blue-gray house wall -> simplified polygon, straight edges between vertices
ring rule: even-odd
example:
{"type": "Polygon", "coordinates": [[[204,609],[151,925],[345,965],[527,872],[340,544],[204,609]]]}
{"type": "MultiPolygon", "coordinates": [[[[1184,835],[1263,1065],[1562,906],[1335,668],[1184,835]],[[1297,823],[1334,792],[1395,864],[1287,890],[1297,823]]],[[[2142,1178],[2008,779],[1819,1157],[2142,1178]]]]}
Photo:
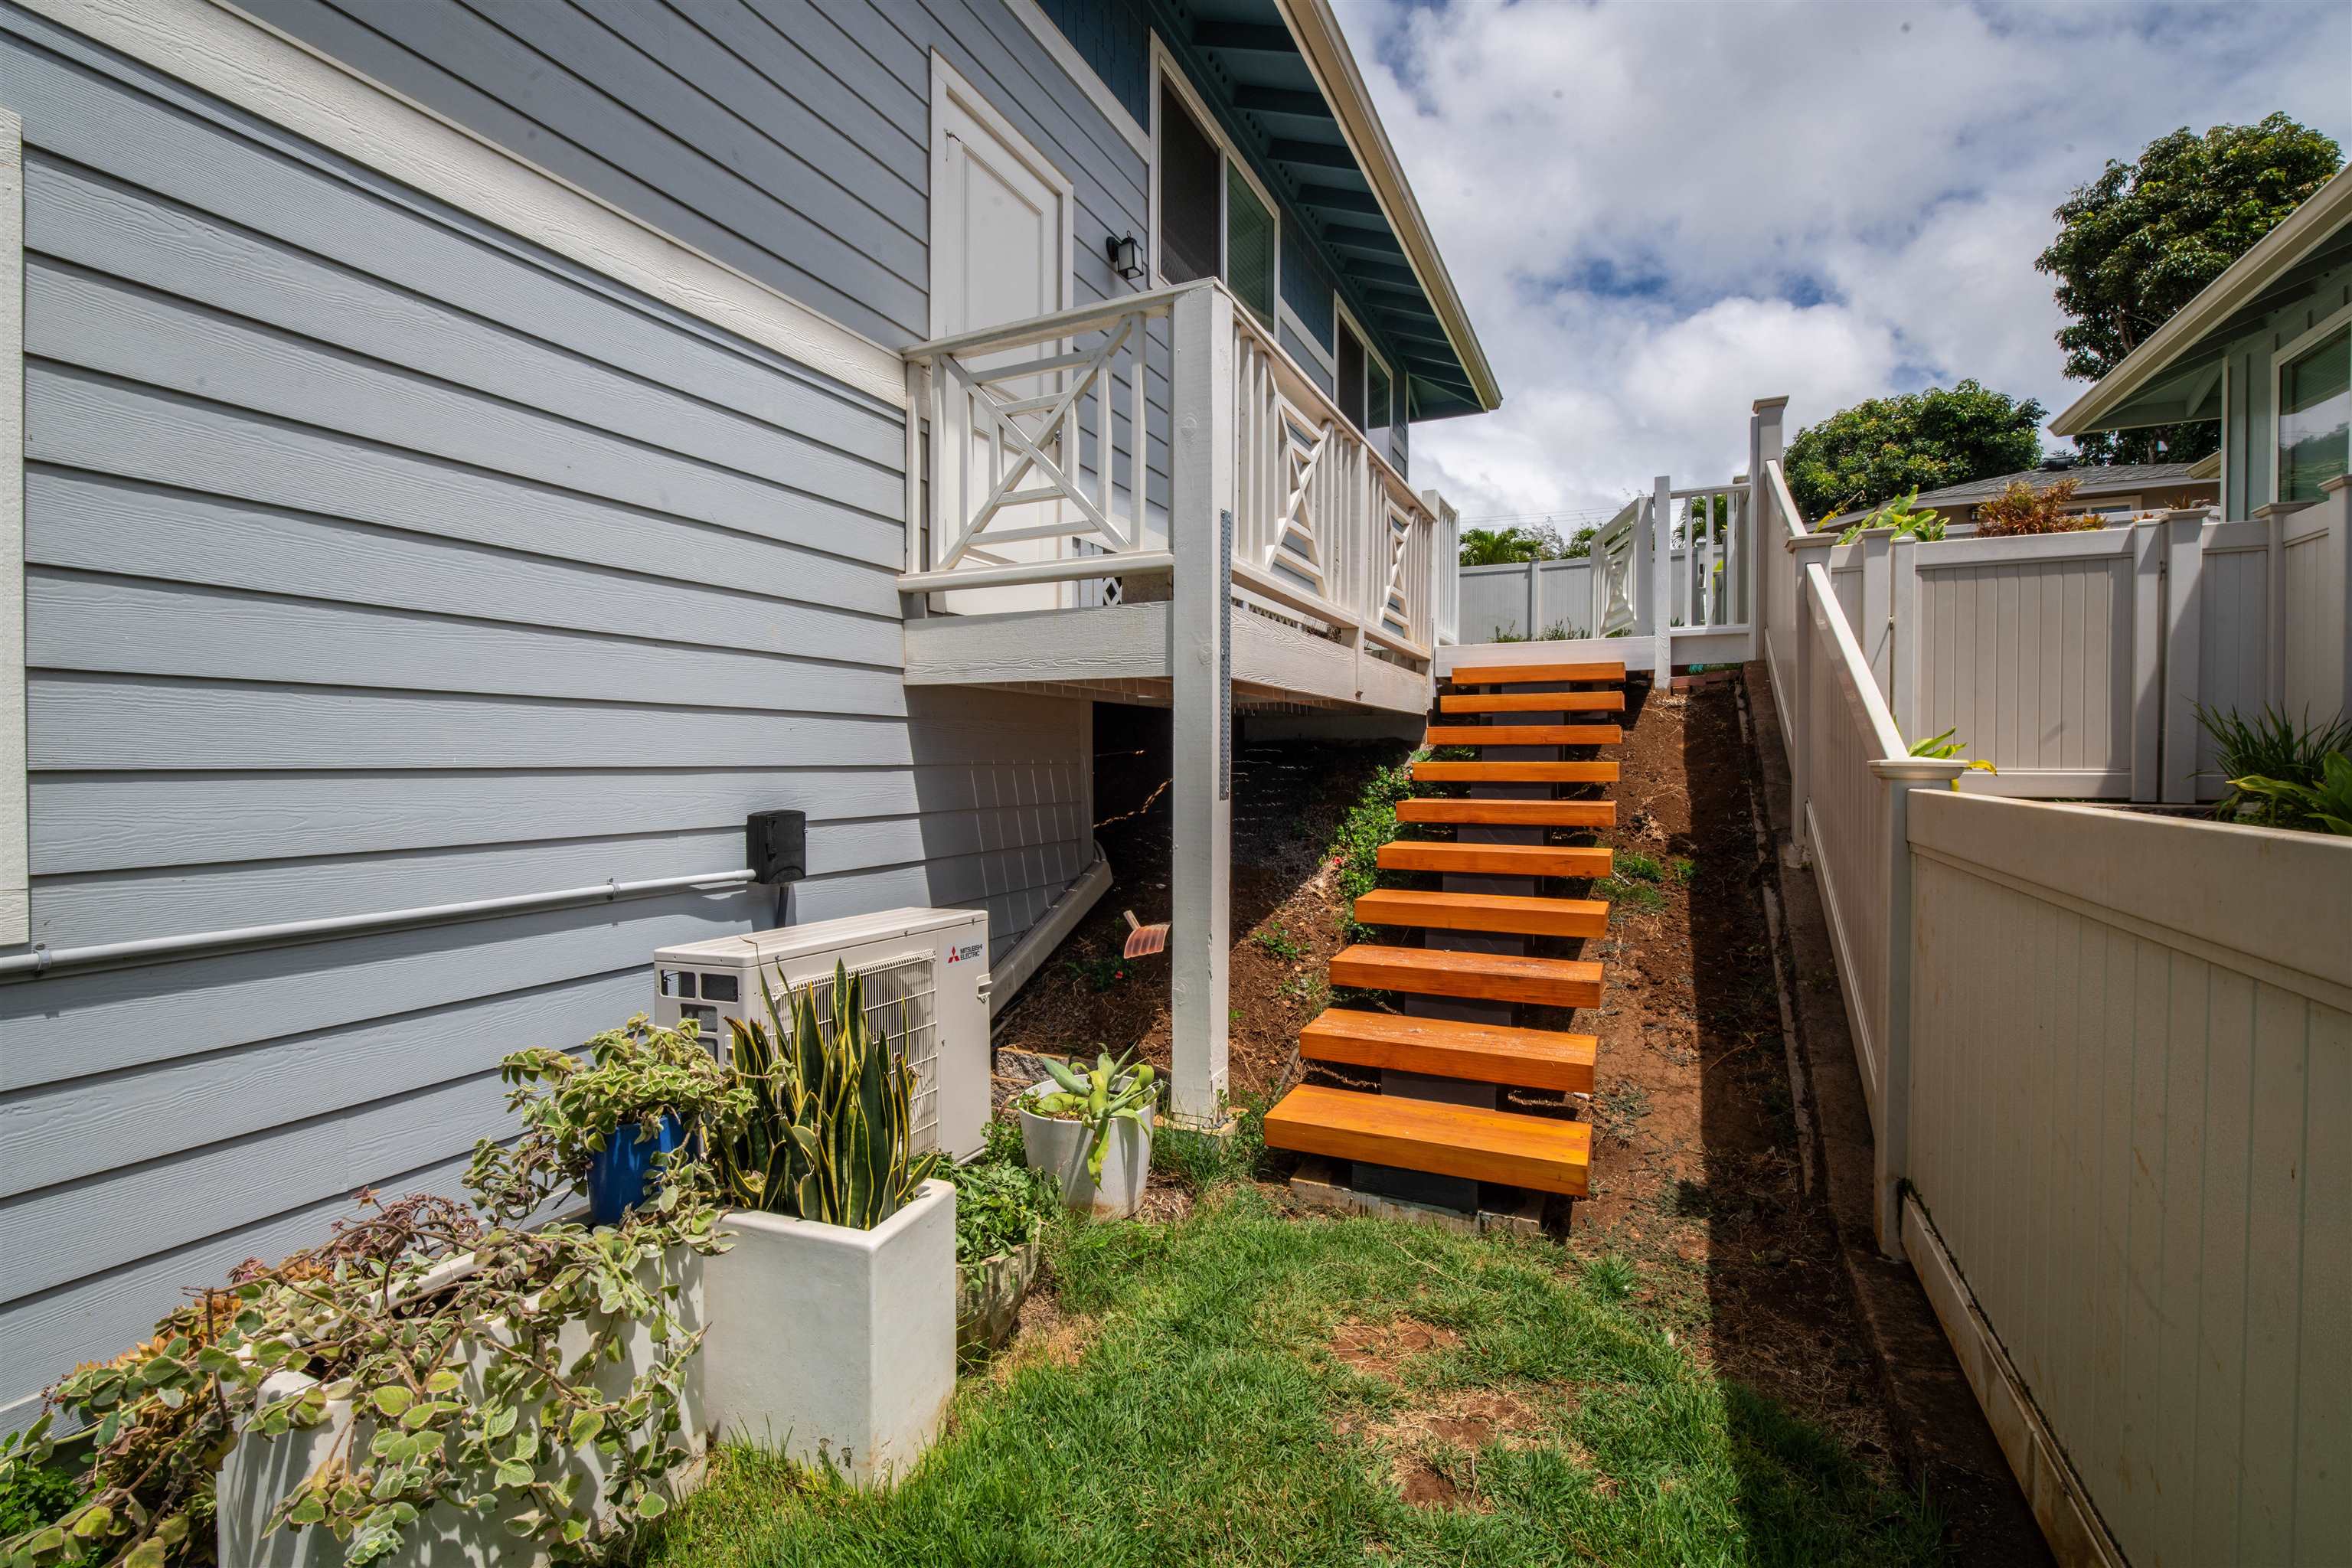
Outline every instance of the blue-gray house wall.
{"type": "MultiPolygon", "coordinates": [[[[1084,705],[1008,694],[908,692],[898,679],[904,431],[902,412],[418,193],[14,6],[0,6],[0,100],[25,127],[27,683],[33,939],[57,948],[735,868],[744,812],[783,805],[809,810],[811,877],[793,892],[800,921],[908,903],[983,904],[1000,956],[1089,858],[1084,705]]],[[[506,1127],[494,1064],[517,1045],[573,1042],[645,1005],[653,948],[769,923],[764,894],[671,895],[16,983],[0,996],[0,1425],[21,1425],[36,1390],[73,1360],[119,1350],[190,1285],[315,1237],[355,1186],[448,1187],[474,1140],[506,1127]]],[[[959,9],[759,6],[764,36],[824,67],[793,87],[812,120],[848,128],[805,188],[767,132],[721,149],[708,89],[780,94],[708,53],[721,6],[643,32],[649,7],[484,6],[499,19],[424,1],[339,12],[266,4],[268,19],[426,103],[433,82],[501,142],[629,209],[886,342],[922,334],[923,73],[935,45],[974,79],[1021,76],[994,100],[1067,158],[1079,189],[1079,292],[1108,291],[1098,234],[1141,221],[1142,162],[1017,23],[959,9]],[[586,98],[523,60],[520,35],[543,26],[547,47],[614,74],[586,98]],[[455,82],[461,67],[526,100],[561,132],[455,82]],[[692,77],[659,79],[666,51],[692,77]]],[[[740,107],[772,130],[789,109],[764,96],[740,107]]]]}

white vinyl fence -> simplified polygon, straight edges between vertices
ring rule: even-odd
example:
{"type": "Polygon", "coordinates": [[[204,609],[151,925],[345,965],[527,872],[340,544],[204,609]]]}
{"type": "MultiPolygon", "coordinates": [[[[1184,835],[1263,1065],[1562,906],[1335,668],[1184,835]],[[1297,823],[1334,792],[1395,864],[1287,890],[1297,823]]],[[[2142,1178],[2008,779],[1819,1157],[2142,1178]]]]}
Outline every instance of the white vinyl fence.
{"type": "Polygon", "coordinates": [[[2221,1563],[2340,1564],[2352,1551],[2352,841],[1927,790],[1909,798],[1911,983],[1907,1118],[1904,1248],[1919,1268],[2054,1540],[2095,1539],[2094,1520],[2137,1568],[2221,1563]]]}
{"type": "Polygon", "coordinates": [[[2179,802],[2216,799],[2227,787],[2197,709],[2252,716],[2270,706],[2300,721],[2333,719],[2352,689],[2345,652],[2352,598],[2347,489],[2336,479],[2316,505],[2267,508],[2249,521],[2218,521],[2187,510],[2124,527],[2049,535],[1920,542],[1873,529],[1850,544],[1803,531],[1774,457],[1764,463],[1765,536],[1763,650],[1780,680],[1793,677],[1797,603],[1809,563],[1821,563],[1906,745],[1950,731],[1968,757],[1992,762],[1998,774],[1971,782],[1980,792],[2020,796],[2179,802]]]}
{"type": "Polygon", "coordinates": [[[1922,543],[1865,535],[1848,547],[1801,532],[1768,428],[1758,457],[1761,640],[1791,765],[1794,850],[1815,872],[1874,1132],[1875,1217],[1881,1247],[1914,1266],[2062,1564],[2341,1563],[2352,1522],[2352,841],[1990,794],[2018,781],[2188,795],[2200,757],[2195,702],[2247,709],[2270,700],[2332,717],[2347,683],[2345,487],[2316,507],[2220,524],[2191,516],[2084,534],[1922,543]],[[2015,772],[2001,781],[1906,755],[1905,712],[1919,735],[1954,725],[2015,772]]]}

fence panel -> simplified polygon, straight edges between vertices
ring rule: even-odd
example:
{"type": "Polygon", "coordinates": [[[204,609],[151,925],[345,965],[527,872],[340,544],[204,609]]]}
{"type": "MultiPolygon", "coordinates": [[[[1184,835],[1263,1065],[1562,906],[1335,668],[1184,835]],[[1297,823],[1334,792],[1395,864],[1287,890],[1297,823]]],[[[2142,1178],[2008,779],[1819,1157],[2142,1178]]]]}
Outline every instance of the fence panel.
{"type": "Polygon", "coordinates": [[[1584,558],[1458,568],[1458,623],[1464,637],[1470,642],[1542,636],[1558,626],[1568,637],[1592,635],[1584,622],[1589,618],[1589,563],[1584,558]]]}
{"type": "Polygon", "coordinates": [[[2352,713],[2352,490],[2340,480],[2333,480],[2318,504],[2277,520],[2282,531],[2282,597],[2285,623],[2279,637],[2284,708],[2293,718],[2320,721],[2339,713],[2352,713]]]}
{"type": "Polygon", "coordinates": [[[2352,1521],[2352,1369],[2345,1308],[2352,1284],[2352,844],[2124,813],[1928,791],[1913,795],[1906,826],[1914,858],[1908,1175],[1919,1205],[2102,1520],[2135,1568],[2210,1563],[2308,1563],[2340,1561],[2352,1521]]]}
{"type": "MultiPolygon", "coordinates": [[[[2215,712],[2235,710],[2250,716],[2274,700],[2271,687],[2271,524],[2265,520],[2206,523],[2201,535],[2198,702],[2215,712]]],[[[2226,790],[2213,738],[2200,729],[2193,765],[2197,774],[2197,799],[2216,799],[2226,790]]]]}
{"type": "Polygon", "coordinates": [[[1918,713],[1896,715],[1906,735],[1918,740],[1953,730],[1969,757],[1993,762],[2011,792],[2093,795],[2129,794],[2136,708],[2134,531],[2113,530],[2034,538],[1949,541],[1916,546],[1918,713]]]}

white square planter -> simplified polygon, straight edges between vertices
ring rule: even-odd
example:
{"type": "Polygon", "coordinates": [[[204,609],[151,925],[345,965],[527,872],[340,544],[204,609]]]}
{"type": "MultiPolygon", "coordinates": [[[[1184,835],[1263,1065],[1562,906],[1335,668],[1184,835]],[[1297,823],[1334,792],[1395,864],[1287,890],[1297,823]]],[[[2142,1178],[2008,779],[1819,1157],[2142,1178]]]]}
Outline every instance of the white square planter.
{"type": "Polygon", "coordinates": [[[858,1484],[884,1483],[906,1472],[935,1436],[954,1388],[957,1294],[954,1188],[943,1181],[929,1181],[915,1200],[870,1231],[749,1211],[725,1215],[720,1228],[734,1235],[731,1250],[706,1260],[707,1302],[711,1328],[703,1346],[708,1410],[721,1440],[749,1440],[807,1463],[828,1462],[858,1484]]]}
{"type": "MultiPolygon", "coordinates": [[[[239,1568],[341,1568],[343,1546],[324,1528],[287,1529],[263,1533],[273,1509],[321,1461],[355,1418],[351,1401],[337,1401],[318,1425],[271,1439],[249,1432],[240,1436],[224,1462],[215,1489],[218,1562],[239,1568]]],[[[546,1552],[525,1546],[502,1522],[519,1505],[484,1515],[438,1504],[409,1527],[403,1546],[379,1562],[391,1568],[536,1568],[550,1562],[546,1552]]],[[[682,1497],[700,1483],[708,1426],[702,1353],[685,1363],[678,1414],[681,1429],[673,1437],[698,1456],[671,1477],[672,1498],[682,1497]]],[[[657,1354],[646,1324],[632,1322],[622,1336],[623,1360],[601,1365],[593,1381],[608,1396],[617,1398],[657,1354]]],[[[705,1323],[704,1270],[713,1260],[682,1248],[670,1255],[669,1268],[682,1288],[677,1316],[688,1332],[705,1323]]],[[[580,1498],[597,1494],[609,1462],[593,1445],[576,1450],[553,1435],[554,1457],[540,1468],[548,1479],[568,1470],[577,1476],[580,1498]]],[[[262,1384],[265,1400],[296,1397],[316,1384],[306,1374],[280,1371],[262,1384]]],[[[586,1327],[576,1321],[564,1326],[558,1345],[564,1358],[576,1357],[586,1349],[586,1327]]],[[[373,1416],[360,1420],[353,1447],[363,1455],[376,1426],[373,1416]]],[[[473,1347],[467,1362],[478,1372],[490,1352],[473,1347]]]]}

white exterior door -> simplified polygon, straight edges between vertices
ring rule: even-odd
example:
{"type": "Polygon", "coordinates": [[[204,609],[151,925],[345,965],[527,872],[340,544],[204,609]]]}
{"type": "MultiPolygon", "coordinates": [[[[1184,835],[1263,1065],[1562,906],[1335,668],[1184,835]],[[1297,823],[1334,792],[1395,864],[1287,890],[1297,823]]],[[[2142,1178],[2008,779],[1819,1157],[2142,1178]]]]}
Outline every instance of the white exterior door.
{"type": "MultiPolygon", "coordinates": [[[[1073,195],[1070,182],[945,63],[933,57],[930,330],[935,337],[1047,315],[1071,304],[1073,195]]],[[[993,451],[986,432],[951,408],[947,429],[935,433],[933,483],[943,481],[966,508],[986,494],[993,451]],[[959,462],[959,472],[943,476],[942,467],[959,462]]],[[[1034,538],[989,543],[987,533],[1023,531],[1062,521],[1060,502],[1040,501],[1000,509],[968,559],[979,564],[1057,559],[1074,547],[1065,538],[1034,538]]],[[[1075,600],[1069,584],[940,595],[941,607],[960,614],[1051,608],[1075,600]]],[[[1007,397],[1027,397],[1056,390],[1058,375],[993,384],[1007,397]]],[[[995,363],[1024,360],[1052,352],[1049,345],[1015,349],[995,363]]],[[[941,541],[933,540],[929,564],[937,564],[941,541]]],[[[954,526],[953,507],[942,507],[942,521],[954,526]]],[[[1062,460],[1075,473],[1076,453],[1062,460]]]]}

